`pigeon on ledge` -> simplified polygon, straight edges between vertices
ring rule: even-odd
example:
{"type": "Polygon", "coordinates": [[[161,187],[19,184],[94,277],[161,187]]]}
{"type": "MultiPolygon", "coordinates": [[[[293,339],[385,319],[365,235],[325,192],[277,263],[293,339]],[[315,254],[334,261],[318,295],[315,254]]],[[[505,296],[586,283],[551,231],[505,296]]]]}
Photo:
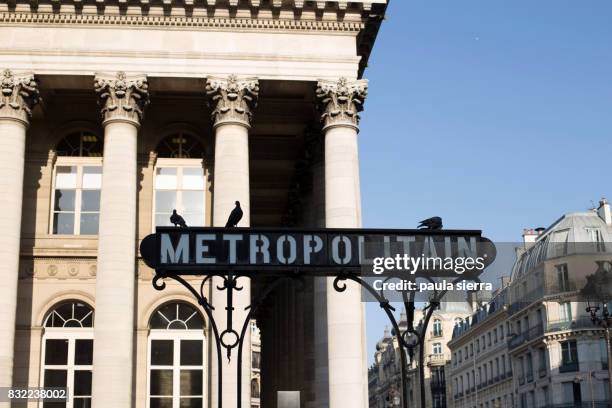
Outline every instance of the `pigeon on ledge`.
{"type": "Polygon", "coordinates": [[[240,201],[235,201],[236,206],[232,211],[229,216],[228,220],[225,226],[227,228],[232,228],[237,226],[238,222],[242,219],[243,215],[243,212],[240,206],[240,201]]]}
{"type": "Polygon", "coordinates": [[[417,228],[421,229],[438,230],[443,229],[442,218],[440,217],[435,216],[437,217],[432,217],[424,220],[420,222],[419,226],[417,228]]]}
{"type": "Polygon", "coordinates": [[[183,217],[178,214],[176,210],[177,209],[174,209],[172,214],[170,217],[170,221],[176,228],[176,226],[180,226],[182,228],[186,228],[187,226],[183,217]]]}

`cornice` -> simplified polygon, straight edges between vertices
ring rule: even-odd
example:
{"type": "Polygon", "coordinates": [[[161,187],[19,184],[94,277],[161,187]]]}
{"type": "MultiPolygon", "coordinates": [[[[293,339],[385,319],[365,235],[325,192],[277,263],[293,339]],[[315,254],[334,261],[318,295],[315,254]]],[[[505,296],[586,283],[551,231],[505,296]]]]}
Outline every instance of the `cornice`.
{"type": "Polygon", "coordinates": [[[133,5],[137,5],[145,8],[160,5],[167,9],[180,8],[202,8],[212,12],[226,11],[235,13],[246,10],[255,13],[266,11],[285,11],[289,10],[300,11],[317,11],[321,12],[338,11],[357,11],[370,12],[379,7],[386,7],[388,0],[177,0],[172,1],[162,0],[7,0],[9,6],[14,7],[25,4],[34,9],[46,6],[58,8],[63,4],[73,4],[76,9],[91,4],[103,9],[108,6],[116,6],[120,8],[126,8],[133,5]]]}
{"type": "Polygon", "coordinates": [[[112,26],[145,27],[167,29],[208,29],[233,31],[240,30],[304,31],[352,32],[357,33],[364,29],[366,23],[359,21],[328,21],[260,18],[253,19],[249,18],[230,18],[191,16],[173,16],[142,14],[126,15],[110,13],[100,14],[69,13],[27,12],[22,11],[16,12],[5,12],[0,13],[0,24],[55,25],[82,25],[107,27],[112,26]]]}
{"type": "Polygon", "coordinates": [[[0,25],[54,26],[83,25],[94,27],[120,26],[137,28],[190,30],[194,29],[224,31],[268,30],[278,32],[299,32],[354,33],[357,37],[357,53],[361,57],[358,76],[362,77],[381,24],[385,16],[388,0],[338,0],[332,1],[314,0],[6,0],[0,7],[0,25]]]}
{"type": "Polygon", "coordinates": [[[485,333],[492,328],[497,327],[508,319],[507,309],[506,309],[504,304],[502,307],[487,315],[484,319],[477,322],[472,326],[458,336],[450,340],[447,344],[449,347],[462,346],[471,343],[473,338],[474,339],[485,333]],[[502,321],[498,318],[503,314],[505,314],[502,321]]]}

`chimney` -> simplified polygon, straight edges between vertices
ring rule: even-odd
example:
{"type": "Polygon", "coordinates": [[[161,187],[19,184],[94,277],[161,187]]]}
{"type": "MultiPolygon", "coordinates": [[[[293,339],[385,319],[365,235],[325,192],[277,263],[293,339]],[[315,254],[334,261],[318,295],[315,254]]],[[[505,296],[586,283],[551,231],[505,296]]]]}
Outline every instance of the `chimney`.
{"type": "Polygon", "coordinates": [[[612,226],[612,213],[610,204],[606,198],[602,198],[599,202],[599,208],[598,206],[597,212],[599,216],[608,226],[612,226]]]}
{"type": "Polygon", "coordinates": [[[529,246],[534,243],[542,232],[540,228],[536,229],[524,229],[522,235],[525,246],[529,246]]]}

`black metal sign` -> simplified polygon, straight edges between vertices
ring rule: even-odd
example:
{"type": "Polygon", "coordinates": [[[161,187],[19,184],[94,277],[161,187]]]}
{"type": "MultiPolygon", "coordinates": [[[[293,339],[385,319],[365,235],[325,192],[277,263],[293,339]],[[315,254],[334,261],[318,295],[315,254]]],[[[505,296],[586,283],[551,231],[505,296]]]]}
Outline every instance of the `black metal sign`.
{"type": "Polygon", "coordinates": [[[482,237],[479,230],[391,230],[369,229],[306,229],[302,230],[243,228],[186,228],[158,227],[155,234],[147,236],[141,243],[141,253],[147,265],[157,270],[187,272],[192,270],[204,275],[206,271],[231,270],[256,274],[280,273],[290,270],[305,270],[314,275],[327,275],[339,269],[349,272],[357,272],[363,275],[379,273],[372,266],[382,259],[398,259],[400,267],[410,260],[414,273],[428,272],[440,276],[452,276],[456,274],[454,268],[443,268],[445,262],[452,264],[459,258],[469,258],[480,267],[480,272],[495,259],[495,247],[491,241],[482,237]]]}
{"type": "MultiPolygon", "coordinates": [[[[291,281],[302,284],[306,276],[328,276],[334,278],[333,287],[338,293],[347,290],[346,281],[352,281],[360,285],[377,300],[393,325],[398,342],[411,356],[416,345],[408,340],[411,335],[422,345],[430,315],[446,291],[435,291],[428,303],[424,329],[419,332],[412,324],[414,316],[414,293],[403,292],[404,302],[408,314],[407,327],[401,331],[394,314],[395,310],[383,293],[375,290],[363,276],[385,274],[385,279],[407,274],[433,281],[433,277],[454,276],[456,280],[476,280],[485,267],[494,261],[496,253],[494,245],[477,230],[297,229],[223,228],[190,228],[158,227],[155,233],[144,238],[140,246],[140,252],[146,264],[157,271],[152,283],[157,290],[164,290],[167,278],[182,284],[197,300],[209,318],[216,351],[218,376],[217,397],[222,408],[222,349],[228,358],[232,358],[232,350],[237,349],[237,408],[241,408],[242,351],[244,338],[251,318],[268,294],[275,290],[282,282],[291,281]],[[234,292],[242,289],[239,280],[263,275],[273,277],[264,291],[245,308],[246,318],[235,327],[233,322],[234,292]],[[213,314],[214,307],[210,304],[204,287],[214,276],[222,281],[214,286],[219,291],[226,291],[226,327],[218,327],[213,314]],[[195,286],[183,277],[190,275],[204,276],[195,286]]],[[[402,386],[403,406],[407,408],[406,353],[400,353],[402,361],[402,386]]],[[[424,394],[424,347],[420,347],[421,408],[425,406],[424,394]]]]}

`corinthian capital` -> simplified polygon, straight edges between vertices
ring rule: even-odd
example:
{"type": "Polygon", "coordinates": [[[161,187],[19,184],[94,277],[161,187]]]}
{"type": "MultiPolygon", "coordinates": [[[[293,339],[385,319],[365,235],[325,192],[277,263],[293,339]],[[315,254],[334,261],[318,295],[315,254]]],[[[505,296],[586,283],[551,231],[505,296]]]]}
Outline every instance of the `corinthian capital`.
{"type": "Polygon", "coordinates": [[[2,78],[0,84],[1,91],[0,102],[0,119],[14,119],[27,123],[31,116],[33,107],[40,101],[40,95],[37,83],[33,74],[27,74],[15,75],[12,71],[5,69],[2,74],[2,78]]]}
{"type": "Polygon", "coordinates": [[[256,78],[239,79],[236,75],[230,75],[227,79],[213,78],[208,78],[206,85],[206,94],[209,99],[209,104],[212,109],[212,116],[215,127],[223,123],[232,122],[244,125],[249,126],[252,119],[253,111],[256,107],[259,89],[259,84],[256,78]]]}
{"type": "Polygon", "coordinates": [[[117,72],[114,76],[101,74],[96,76],[94,80],[94,87],[99,99],[103,122],[118,120],[128,121],[138,125],[142,119],[144,111],[149,102],[148,82],[146,76],[139,76],[129,77],[123,72],[117,72]]]}
{"type": "Polygon", "coordinates": [[[321,113],[321,119],[324,128],[336,125],[358,127],[360,118],[358,113],[363,110],[363,104],[367,95],[368,83],[366,80],[360,80],[350,81],[345,78],[341,78],[337,81],[319,81],[317,87],[316,93],[321,113]]]}

